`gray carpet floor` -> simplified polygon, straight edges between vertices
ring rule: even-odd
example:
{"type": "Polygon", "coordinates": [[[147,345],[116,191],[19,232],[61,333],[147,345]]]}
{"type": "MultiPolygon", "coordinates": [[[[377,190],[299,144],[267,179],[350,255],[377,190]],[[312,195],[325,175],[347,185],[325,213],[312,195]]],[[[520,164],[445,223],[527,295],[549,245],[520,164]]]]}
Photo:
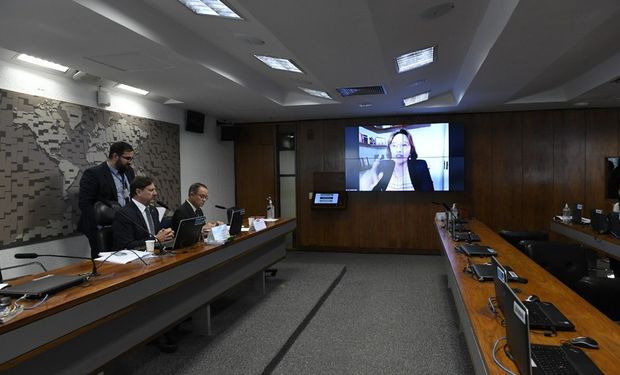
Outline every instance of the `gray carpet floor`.
{"type": "Polygon", "coordinates": [[[180,332],[179,350],[173,354],[160,353],[155,345],[147,345],[134,349],[104,368],[106,374],[336,374],[473,374],[463,337],[458,329],[456,313],[447,287],[444,259],[438,256],[309,252],[289,252],[286,259],[277,265],[278,275],[267,280],[268,294],[262,297],[248,292],[248,285],[241,285],[212,304],[214,336],[208,337],[197,336],[190,331],[180,332]]]}

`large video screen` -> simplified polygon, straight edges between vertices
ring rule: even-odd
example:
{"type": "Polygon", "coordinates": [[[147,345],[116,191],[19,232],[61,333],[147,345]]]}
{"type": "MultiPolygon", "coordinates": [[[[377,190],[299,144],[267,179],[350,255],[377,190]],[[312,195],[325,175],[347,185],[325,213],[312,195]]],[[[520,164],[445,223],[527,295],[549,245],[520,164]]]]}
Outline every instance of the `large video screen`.
{"type": "Polygon", "coordinates": [[[464,143],[464,124],[442,123],[429,123],[425,124],[350,126],[345,128],[345,174],[347,191],[464,191],[465,178],[464,143]]]}

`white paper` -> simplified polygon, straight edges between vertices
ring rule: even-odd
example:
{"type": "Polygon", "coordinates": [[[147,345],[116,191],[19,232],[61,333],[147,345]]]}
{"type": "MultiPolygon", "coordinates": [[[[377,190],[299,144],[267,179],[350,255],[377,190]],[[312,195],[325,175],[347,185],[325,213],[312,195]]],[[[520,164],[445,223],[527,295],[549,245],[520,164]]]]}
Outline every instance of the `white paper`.
{"type": "Polygon", "coordinates": [[[147,258],[151,256],[151,254],[145,251],[138,251],[123,250],[115,252],[100,252],[100,257],[95,259],[96,260],[101,261],[106,260],[106,262],[114,263],[119,264],[125,264],[137,259],[140,257],[147,258]]]}
{"type": "Polygon", "coordinates": [[[266,225],[265,221],[269,220],[267,219],[255,219],[253,222],[253,226],[254,230],[258,232],[258,231],[266,229],[266,225]]]}
{"type": "Polygon", "coordinates": [[[220,244],[225,242],[228,238],[230,236],[228,227],[225,223],[211,228],[205,242],[209,244],[220,244]]]}
{"type": "Polygon", "coordinates": [[[276,218],[273,219],[262,219],[266,222],[274,222],[280,220],[276,218]]]}

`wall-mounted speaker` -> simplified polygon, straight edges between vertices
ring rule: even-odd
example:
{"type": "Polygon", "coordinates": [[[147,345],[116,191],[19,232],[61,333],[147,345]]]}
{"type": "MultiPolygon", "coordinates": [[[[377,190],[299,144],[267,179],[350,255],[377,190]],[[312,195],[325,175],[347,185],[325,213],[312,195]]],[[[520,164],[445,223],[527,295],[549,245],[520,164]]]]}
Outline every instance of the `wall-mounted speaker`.
{"type": "Polygon", "coordinates": [[[226,125],[219,123],[218,123],[220,130],[220,139],[223,141],[238,141],[240,137],[240,128],[236,126],[232,125],[226,125]]]}
{"type": "Polygon", "coordinates": [[[107,91],[101,88],[99,88],[97,92],[97,105],[102,107],[106,107],[111,105],[111,100],[110,93],[107,91]]]}
{"type": "Polygon", "coordinates": [[[186,130],[190,132],[200,133],[204,133],[205,114],[198,112],[188,110],[186,114],[186,130]]]}

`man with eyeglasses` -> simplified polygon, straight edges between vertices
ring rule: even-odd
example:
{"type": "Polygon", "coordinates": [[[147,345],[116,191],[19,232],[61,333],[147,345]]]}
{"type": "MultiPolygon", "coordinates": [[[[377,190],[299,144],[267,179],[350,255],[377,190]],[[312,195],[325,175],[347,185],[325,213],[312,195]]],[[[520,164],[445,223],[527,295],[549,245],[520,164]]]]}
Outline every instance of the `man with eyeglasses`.
{"type": "MultiPolygon", "coordinates": [[[[187,199],[180,207],[176,209],[173,215],[171,228],[176,231],[181,220],[204,215],[202,208],[208,199],[208,190],[207,186],[198,182],[190,186],[187,199]]],[[[204,231],[218,224],[209,222],[203,228],[204,231]]]]}
{"type": "Polygon", "coordinates": [[[95,219],[95,203],[101,201],[107,204],[118,205],[122,207],[126,205],[131,197],[129,187],[134,180],[135,174],[131,166],[134,156],[133,146],[125,142],[115,142],[110,147],[107,160],[96,166],[90,168],[85,171],[80,181],[79,196],[79,206],[81,214],[77,229],[88,238],[91,249],[91,256],[96,259],[98,252],[111,249],[99,249],[97,241],[97,223],[95,219]]]}

